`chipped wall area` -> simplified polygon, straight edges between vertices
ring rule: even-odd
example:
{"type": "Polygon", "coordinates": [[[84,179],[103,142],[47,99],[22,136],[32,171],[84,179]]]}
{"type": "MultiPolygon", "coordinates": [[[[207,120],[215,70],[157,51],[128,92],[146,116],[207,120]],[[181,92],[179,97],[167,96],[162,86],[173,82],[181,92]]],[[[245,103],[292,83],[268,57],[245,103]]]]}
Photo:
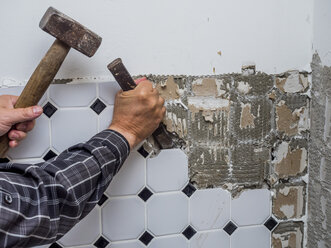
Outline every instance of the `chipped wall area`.
{"type": "Polygon", "coordinates": [[[308,155],[310,92],[309,76],[307,72],[291,71],[282,74],[270,75],[263,73],[255,73],[255,69],[243,68],[242,74],[227,74],[216,76],[193,77],[179,76],[149,76],[166,100],[167,111],[164,122],[167,126],[168,131],[173,132],[181,141],[178,146],[185,150],[188,156],[190,181],[199,188],[221,187],[230,191],[235,198],[243,189],[262,188],[269,188],[273,193],[273,213],[282,223],[275,229],[272,242],[274,247],[303,247],[306,213],[306,190],[308,155]]]}
{"type": "Polygon", "coordinates": [[[318,55],[314,55],[312,63],[312,90],[311,123],[311,141],[309,145],[309,161],[310,165],[309,170],[308,215],[308,247],[317,247],[319,248],[330,247],[331,241],[331,237],[330,233],[331,227],[331,168],[331,85],[331,67],[322,66],[321,61],[318,55]]]}

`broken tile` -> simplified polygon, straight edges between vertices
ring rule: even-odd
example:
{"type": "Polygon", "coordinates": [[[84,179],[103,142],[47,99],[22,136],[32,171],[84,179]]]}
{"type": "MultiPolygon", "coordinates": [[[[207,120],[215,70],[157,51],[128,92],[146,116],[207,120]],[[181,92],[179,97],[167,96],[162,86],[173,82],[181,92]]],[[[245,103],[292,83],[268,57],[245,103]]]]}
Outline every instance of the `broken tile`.
{"type": "Polygon", "coordinates": [[[272,235],[272,246],[273,248],[294,247],[303,247],[303,242],[304,236],[303,229],[304,223],[302,222],[282,222],[273,230],[272,235]]]}

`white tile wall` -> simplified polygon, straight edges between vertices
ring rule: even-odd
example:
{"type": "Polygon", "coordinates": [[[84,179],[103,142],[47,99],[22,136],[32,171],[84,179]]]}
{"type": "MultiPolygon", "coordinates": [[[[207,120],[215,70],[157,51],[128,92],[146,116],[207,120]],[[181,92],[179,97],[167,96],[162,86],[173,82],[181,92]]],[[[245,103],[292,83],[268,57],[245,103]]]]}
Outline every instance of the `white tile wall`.
{"type": "MultiPolygon", "coordinates": [[[[191,195],[186,195],[183,190],[188,183],[188,163],[187,158],[183,151],[176,149],[171,150],[163,150],[157,157],[145,159],[137,150],[132,151],[129,157],[105,193],[106,200],[101,206],[97,206],[87,217],[78,224],[53,247],[107,248],[163,248],[167,247],[182,248],[220,248],[266,248],[270,247],[270,230],[264,224],[270,216],[271,202],[270,192],[266,189],[248,190],[243,192],[239,197],[232,199],[230,193],[222,189],[211,189],[197,190],[191,195]],[[139,194],[146,186],[150,191],[151,195],[148,199],[139,194]],[[236,225],[229,228],[230,221],[236,225]]],[[[108,127],[112,117],[114,98],[119,86],[114,82],[95,84],[53,85],[41,101],[43,105],[50,101],[58,110],[49,118],[44,115],[38,119],[36,128],[18,148],[9,152],[8,156],[15,161],[26,162],[40,162],[50,148],[57,153],[62,151],[75,143],[85,141],[98,132],[108,127]],[[90,107],[98,97],[107,107],[98,115],[90,107]]],[[[22,87],[0,89],[0,94],[20,94],[22,87]]]]}

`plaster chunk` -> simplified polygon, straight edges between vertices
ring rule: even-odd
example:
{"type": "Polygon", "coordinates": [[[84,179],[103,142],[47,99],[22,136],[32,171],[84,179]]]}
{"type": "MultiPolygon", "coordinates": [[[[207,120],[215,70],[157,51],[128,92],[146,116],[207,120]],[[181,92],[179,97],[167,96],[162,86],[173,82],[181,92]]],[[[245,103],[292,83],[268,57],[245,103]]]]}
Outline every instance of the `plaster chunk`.
{"type": "Polygon", "coordinates": [[[237,88],[238,92],[242,94],[246,94],[249,93],[252,88],[247,82],[240,81],[239,83],[238,81],[238,85],[237,88]]]}
{"type": "Polygon", "coordinates": [[[201,110],[228,110],[230,103],[228,99],[214,98],[201,96],[199,97],[189,97],[188,99],[188,103],[189,109],[193,112],[197,112],[201,110]]]}
{"type": "Polygon", "coordinates": [[[241,110],[240,127],[241,129],[252,128],[256,127],[255,126],[254,121],[255,117],[251,112],[251,104],[245,104],[241,103],[242,111],[241,110]]]}
{"type": "Polygon", "coordinates": [[[308,78],[305,76],[299,73],[299,71],[291,71],[290,73],[289,71],[289,76],[286,78],[277,78],[276,81],[276,87],[280,89],[283,92],[290,93],[294,93],[303,92],[308,86],[308,78]]]}
{"type": "Polygon", "coordinates": [[[277,190],[275,196],[274,194],[273,203],[273,212],[275,216],[279,219],[283,219],[300,218],[304,215],[304,186],[285,186],[285,187],[277,190]],[[285,188],[285,193],[284,191],[285,188]]]}

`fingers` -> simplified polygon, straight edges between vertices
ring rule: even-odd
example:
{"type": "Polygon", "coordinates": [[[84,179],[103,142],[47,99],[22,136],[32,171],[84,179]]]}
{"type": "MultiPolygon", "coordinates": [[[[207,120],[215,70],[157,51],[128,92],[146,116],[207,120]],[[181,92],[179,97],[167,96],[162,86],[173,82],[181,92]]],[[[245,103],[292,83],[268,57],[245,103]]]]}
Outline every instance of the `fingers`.
{"type": "Polygon", "coordinates": [[[25,108],[20,108],[7,110],[4,114],[5,115],[4,118],[5,119],[8,121],[8,124],[13,125],[17,123],[34,120],[42,114],[43,110],[40,106],[35,106],[31,107],[25,108]]]}
{"type": "Polygon", "coordinates": [[[153,84],[148,80],[143,80],[142,82],[141,80],[135,89],[137,91],[145,91],[149,92],[153,91],[154,87],[153,89],[153,84]]]}
{"type": "Polygon", "coordinates": [[[19,145],[18,141],[12,140],[9,142],[9,147],[14,148],[18,146],[19,145]]]}
{"type": "Polygon", "coordinates": [[[31,121],[27,121],[22,123],[16,124],[16,130],[20,131],[27,132],[31,131],[34,127],[35,123],[35,120],[31,121]]]}
{"type": "Polygon", "coordinates": [[[143,78],[136,79],[135,82],[137,85],[141,82],[147,80],[147,78],[145,77],[141,77],[143,78]]]}
{"type": "Polygon", "coordinates": [[[8,134],[8,136],[10,140],[17,141],[17,142],[22,140],[26,138],[27,134],[24,132],[16,130],[11,130],[8,134]]]}
{"type": "Polygon", "coordinates": [[[19,97],[14,95],[10,95],[10,99],[13,106],[15,105],[19,97]]]}

